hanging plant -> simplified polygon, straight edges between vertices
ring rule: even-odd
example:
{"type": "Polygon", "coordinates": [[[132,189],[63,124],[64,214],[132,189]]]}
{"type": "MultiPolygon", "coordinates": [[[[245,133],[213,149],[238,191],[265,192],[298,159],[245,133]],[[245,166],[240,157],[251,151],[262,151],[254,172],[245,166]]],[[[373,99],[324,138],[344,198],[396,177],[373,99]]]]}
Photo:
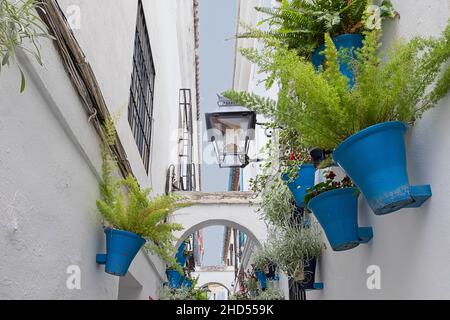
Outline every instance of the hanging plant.
{"type": "Polygon", "coordinates": [[[39,65],[43,65],[40,51],[39,38],[47,38],[54,39],[49,34],[46,26],[39,16],[38,11],[45,13],[43,4],[35,0],[18,0],[14,1],[4,0],[0,0],[0,72],[3,66],[9,66],[14,63],[18,66],[21,78],[20,85],[20,92],[24,91],[26,84],[25,76],[23,70],[17,62],[17,52],[19,49],[32,56],[39,65]]]}

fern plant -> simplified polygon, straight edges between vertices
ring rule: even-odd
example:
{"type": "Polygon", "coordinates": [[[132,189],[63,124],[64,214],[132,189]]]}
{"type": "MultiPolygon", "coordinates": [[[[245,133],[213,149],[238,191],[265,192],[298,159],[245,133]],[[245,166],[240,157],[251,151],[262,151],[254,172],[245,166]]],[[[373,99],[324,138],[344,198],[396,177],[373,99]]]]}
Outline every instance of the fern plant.
{"type": "Polygon", "coordinates": [[[439,38],[416,37],[409,41],[398,40],[388,49],[386,59],[383,59],[383,52],[379,49],[381,45],[381,31],[366,32],[363,48],[357,52],[357,57],[350,62],[355,72],[356,83],[352,90],[348,90],[348,79],[339,72],[338,53],[329,35],[326,35],[326,47],[324,51],[326,58],[326,69],[322,72],[316,72],[311,64],[304,59],[297,56],[296,52],[282,47],[274,51],[267,48],[258,57],[254,51],[251,57],[264,71],[269,73],[269,85],[276,81],[280,84],[278,102],[263,100],[250,93],[226,92],[224,96],[253,110],[263,111],[281,126],[291,128],[297,132],[305,146],[332,150],[342,141],[361,130],[375,124],[388,121],[401,121],[411,125],[422,116],[424,112],[433,107],[445,96],[450,89],[450,23],[439,38]]]}
{"type": "Polygon", "coordinates": [[[45,24],[38,15],[38,10],[45,12],[42,3],[36,0],[18,0],[14,1],[6,0],[0,0],[0,69],[5,66],[9,66],[13,63],[16,63],[19,69],[21,78],[20,87],[20,92],[24,91],[26,83],[25,76],[21,68],[17,63],[16,53],[19,48],[34,57],[37,63],[42,66],[42,62],[39,43],[38,42],[39,38],[49,38],[54,39],[49,34],[45,24]]]}
{"type": "Polygon", "coordinates": [[[367,29],[379,28],[381,18],[393,18],[399,14],[393,8],[391,1],[387,0],[376,2],[379,6],[374,7],[371,0],[340,0],[336,1],[324,0],[283,0],[278,8],[258,7],[254,8],[269,17],[262,20],[254,27],[244,24],[245,33],[238,34],[236,38],[253,38],[262,39],[268,44],[274,45],[278,42],[297,52],[300,56],[308,58],[315,49],[324,43],[324,34],[329,33],[332,37],[347,33],[355,33],[367,29]],[[257,28],[266,22],[270,28],[266,30],[257,28]]]}
{"type": "Polygon", "coordinates": [[[113,173],[116,167],[116,163],[111,157],[109,150],[110,146],[115,138],[115,132],[114,125],[110,119],[105,125],[106,141],[102,147],[102,178],[99,184],[101,198],[97,200],[96,204],[99,211],[112,229],[113,228],[132,232],[148,240],[145,246],[148,251],[158,255],[170,265],[177,265],[175,257],[176,249],[173,244],[176,239],[172,233],[181,230],[184,228],[179,224],[166,222],[166,220],[172,212],[178,209],[189,205],[181,197],[170,195],[150,196],[150,189],[142,189],[134,177],[130,176],[123,178],[115,177],[113,173]]]}

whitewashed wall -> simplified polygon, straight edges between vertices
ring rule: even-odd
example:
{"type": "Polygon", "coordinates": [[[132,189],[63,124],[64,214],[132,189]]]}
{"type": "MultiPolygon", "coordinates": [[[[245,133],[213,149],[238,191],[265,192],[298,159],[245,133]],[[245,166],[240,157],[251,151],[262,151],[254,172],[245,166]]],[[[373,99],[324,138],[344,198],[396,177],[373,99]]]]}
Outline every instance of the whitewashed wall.
{"type": "MultiPolygon", "coordinates": [[[[1,69],[0,82],[0,299],[145,299],[156,296],[161,283],[165,280],[164,265],[160,259],[140,252],[133,263],[126,278],[120,278],[104,273],[104,266],[97,266],[94,255],[106,250],[101,218],[94,204],[98,195],[98,185],[101,162],[98,137],[93,128],[87,121],[87,116],[54,46],[48,39],[41,43],[45,68],[41,68],[24,56],[19,61],[27,75],[27,88],[23,94],[19,94],[19,74],[16,67],[1,69]],[[68,290],[66,268],[71,265],[78,265],[81,271],[81,289],[68,290]]],[[[178,29],[193,33],[192,20],[186,19],[186,25],[177,24],[178,10],[186,11],[192,1],[143,1],[148,25],[156,72],[152,160],[150,177],[146,174],[127,121],[127,108],[131,76],[137,5],[137,0],[115,0],[114,5],[108,0],[60,0],[59,3],[64,12],[72,5],[80,7],[80,30],[73,30],[98,80],[110,112],[123,112],[117,129],[133,170],[142,186],[151,186],[156,193],[163,193],[167,166],[177,161],[178,91],[181,86],[195,88],[193,64],[181,67],[184,61],[179,54],[178,29]]],[[[184,14],[192,14],[192,9],[184,14]]]]}
{"type": "MultiPolygon", "coordinates": [[[[450,121],[450,99],[448,95],[436,108],[427,112],[407,134],[408,169],[411,184],[431,184],[433,195],[420,209],[405,209],[383,216],[375,216],[364,200],[360,198],[359,219],[361,226],[372,226],[374,230],[374,237],[370,243],[361,245],[353,250],[333,253],[329,248],[319,265],[320,275],[325,287],[323,291],[311,292],[307,294],[309,299],[450,299],[450,275],[447,267],[450,261],[450,252],[446,249],[450,244],[449,225],[450,192],[449,175],[443,169],[448,161],[450,146],[448,121],[450,121]],[[367,289],[366,282],[370,275],[366,269],[372,265],[379,266],[381,271],[381,289],[367,289]]],[[[410,38],[415,35],[436,36],[444,29],[450,16],[450,2],[446,0],[430,0],[411,4],[407,1],[393,1],[394,5],[401,15],[401,19],[384,23],[384,48],[396,37],[410,38]]]]}
{"type": "MultiPolygon", "coordinates": [[[[434,109],[427,112],[407,134],[407,147],[409,174],[411,184],[431,184],[433,195],[420,209],[406,209],[384,216],[375,216],[362,198],[360,202],[359,219],[361,226],[372,226],[374,230],[374,237],[371,242],[345,252],[332,252],[329,248],[319,263],[317,278],[324,282],[324,290],[307,292],[308,299],[450,299],[450,275],[448,271],[450,260],[450,251],[446,249],[450,244],[450,236],[448,232],[450,221],[448,214],[450,206],[450,178],[445,170],[450,156],[450,131],[448,123],[450,119],[450,100],[448,96],[434,109]],[[381,268],[381,289],[368,289],[366,282],[371,274],[367,274],[367,268],[374,265],[381,268]]],[[[397,37],[411,38],[416,35],[439,35],[445,27],[450,16],[450,2],[446,0],[433,0],[416,2],[392,0],[396,10],[400,12],[402,19],[383,23],[384,32],[383,43],[385,48],[397,37]]],[[[248,86],[249,90],[255,85],[255,79],[250,78],[248,86]]]]}

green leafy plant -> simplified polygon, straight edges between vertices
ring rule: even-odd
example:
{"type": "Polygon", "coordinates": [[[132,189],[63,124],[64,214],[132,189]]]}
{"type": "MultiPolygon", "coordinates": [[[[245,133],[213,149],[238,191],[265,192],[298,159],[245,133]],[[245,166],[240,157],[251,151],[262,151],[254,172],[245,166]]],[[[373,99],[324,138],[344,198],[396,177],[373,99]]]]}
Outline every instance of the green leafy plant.
{"type": "Polygon", "coordinates": [[[274,252],[273,252],[271,247],[263,245],[263,246],[259,248],[254,252],[252,256],[254,268],[257,270],[260,270],[267,274],[268,269],[270,265],[273,265],[274,260],[276,257],[274,252]]]}
{"type": "Polygon", "coordinates": [[[313,187],[308,189],[304,199],[305,207],[311,199],[315,197],[324,192],[336,189],[345,188],[349,188],[354,187],[354,185],[350,178],[346,176],[339,181],[335,181],[336,175],[333,171],[329,170],[329,171],[324,172],[325,181],[317,184],[313,187]]]}
{"type": "Polygon", "coordinates": [[[194,279],[190,288],[183,287],[181,288],[171,288],[167,286],[163,286],[159,292],[159,296],[160,300],[208,300],[208,296],[206,290],[202,288],[196,288],[198,281],[198,277],[194,279]]]}
{"type": "Polygon", "coordinates": [[[441,36],[436,38],[428,38],[416,37],[409,41],[398,40],[389,49],[385,60],[380,49],[381,31],[366,32],[363,48],[357,52],[357,58],[350,62],[355,72],[356,83],[350,91],[348,87],[348,79],[339,72],[338,53],[329,35],[326,35],[326,47],[324,51],[326,58],[326,66],[324,72],[316,72],[309,62],[297,56],[296,52],[282,47],[275,51],[264,49],[260,56],[253,55],[252,59],[269,74],[268,86],[276,80],[281,86],[277,103],[258,99],[252,93],[226,93],[225,96],[232,97],[234,102],[252,101],[243,105],[256,110],[269,110],[269,115],[276,119],[281,125],[291,128],[297,132],[305,146],[332,150],[341,142],[350,136],[369,126],[386,121],[401,121],[411,125],[426,111],[434,106],[446,95],[450,88],[450,27],[450,23],[441,36]]]}
{"type": "Polygon", "coordinates": [[[38,42],[39,38],[54,38],[49,35],[45,24],[38,15],[38,10],[44,12],[43,4],[36,0],[18,0],[14,1],[4,0],[0,0],[0,68],[6,66],[10,66],[12,62],[16,63],[19,69],[21,77],[20,92],[24,91],[26,83],[25,76],[21,68],[17,63],[16,53],[19,48],[34,57],[38,64],[42,66],[43,64],[40,51],[40,47],[38,42]]]}
{"type": "MultiPolygon", "coordinates": [[[[300,228],[296,226],[287,226],[282,229],[278,229],[275,233],[271,234],[268,241],[268,245],[272,247],[275,254],[275,260],[280,269],[288,275],[296,280],[300,281],[304,279],[304,273],[305,261],[320,257],[325,247],[319,226],[316,221],[310,221],[307,228],[300,228]]],[[[305,225],[303,222],[301,225],[305,225]]]]}
{"type": "Polygon", "coordinates": [[[245,32],[236,37],[241,38],[254,38],[263,39],[268,46],[275,46],[280,43],[297,52],[300,56],[308,58],[314,50],[324,43],[324,33],[328,33],[333,37],[347,33],[356,33],[367,29],[372,30],[381,27],[381,20],[385,18],[393,18],[399,15],[393,8],[391,1],[385,0],[375,3],[380,5],[376,6],[369,0],[340,0],[336,1],[324,0],[283,0],[277,8],[258,7],[254,8],[269,17],[259,22],[255,28],[244,24],[245,32]],[[257,28],[266,23],[268,24],[268,30],[257,28]]]}
{"type": "Polygon", "coordinates": [[[293,197],[285,182],[281,178],[279,174],[272,177],[271,183],[265,185],[263,190],[261,192],[261,199],[257,211],[264,220],[274,226],[283,227],[288,223],[294,209],[294,202],[293,197]]]}
{"type": "Polygon", "coordinates": [[[259,291],[258,294],[253,297],[252,300],[285,300],[284,295],[282,291],[278,288],[275,286],[270,284],[270,281],[268,281],[268,287],[264,290],[259,291]]]}
{"type": "MultiPolygon", "coordinates": [[[[99,211],[112,229],[113,228],[132,232],[148,240],[145,246],[148,251],[156,254],[173,266],[177,266],[175,258],[176,249],[173,245],[175,238],[172,232],[184,229],[180,224],[170,223],[166,222],[166,220],[172,212],[180,208],[188,206],[190,203],[183,202],[183,198],[172,195],[150,196],[150,189],[142,189],[134,177],[120,178],[114,176],[113,172],[116,167],[116,163],[112,158],[109,149],[115,139],[115,134],[114,123],[110,120],[105,124],[106,140],[102,147],[102,178],[99,184],[101,198],[97,200],[96,204],[99,211]]],[[[178,271],[180,267],[175,267],[178,271]]]]}

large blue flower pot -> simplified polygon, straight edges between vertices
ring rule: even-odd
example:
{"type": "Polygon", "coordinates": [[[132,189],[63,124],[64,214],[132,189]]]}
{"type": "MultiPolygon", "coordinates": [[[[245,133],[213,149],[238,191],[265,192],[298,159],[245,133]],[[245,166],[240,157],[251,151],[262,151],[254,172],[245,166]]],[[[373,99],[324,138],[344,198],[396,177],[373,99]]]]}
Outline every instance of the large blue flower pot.
{"type": "MultiPolygon", "coordinates": [[[[332,39],[335,45],[338,52],[344,50],[348,50],[349,58],[356,58],[356,49],[363,48],[363,36],[360,34],[342,34],[332,39]]],[[[353,87],[355,81],[354,77],[354,73],[352,69],[350,64],[350,60],[340,58],[339,65],[340,63],[340,72],[349,79],[349,88],[353,87]]],[[[317,70],[321,66],[322,66],[325,60],[325,56],[322,52],[325,48],[325,44],[315,50],[312,55],[312,63],[317,70]]]]}
{"type": "Polygon", "coordinates": [[[261,288],[262,289],[266,289],[267,287],[267,278],[264,272],[260,270],[256,270],[255,273],[256,276],[258,281],[261,288]]]}
{"type": "Polygon", "coordinates": [[[184,278],[177,270],[169,269],[167,269],[166,272],[167,277],[169,286],[170,288],[174,288],[176,289],[180,288],[184,278]]]}
{"type": "Polygon", "coordinates": [[[367,128],[353,135],[340,144],[333,153],[333,158],[345,171],[362,192],[375,214],[380,215],[396,211],[405,207],[418,207],[431,196],[431,189],[429,185],[417,186],[410,186],[408,179],[404,135],[407,128],[405,124],[396,121],[377,124],[367,128]]]}
{"type": "Polygon", "coordinates": [[[314,214],[322,227],[331,246],[334,251],[340,251],[352,249],[362,243],[368,242],[372,237],[372,228],[358,228],[358,193],[356,188],[343,188],[341,189],[336,189],[324,192],[313,198],[308,202],[308,207],[314,214]]]}
{"type": "Polygon", "coordinates": [[[109,228],[105,228],[104,230],[106,237],[107,254],[97,254],[96,259],[97,263],[101,264],[105,264],[105,272],[119,276],[125,276],[132,261],[140,249],[146,241],[145,239],[131,232],[109,228]]]}
{"type": "Polygon", "coordinates": [[[282,179],[287,182],[288,187],[290,190],[295,200],[296,204],[300,207],[304,207],[304,197],[306,194],[306,190],[314,186],[315,174],[316,169],[313,164],[301,164],[299,168],[296,178],[291,182],[288,174],[283,174],[282,179]]]}

